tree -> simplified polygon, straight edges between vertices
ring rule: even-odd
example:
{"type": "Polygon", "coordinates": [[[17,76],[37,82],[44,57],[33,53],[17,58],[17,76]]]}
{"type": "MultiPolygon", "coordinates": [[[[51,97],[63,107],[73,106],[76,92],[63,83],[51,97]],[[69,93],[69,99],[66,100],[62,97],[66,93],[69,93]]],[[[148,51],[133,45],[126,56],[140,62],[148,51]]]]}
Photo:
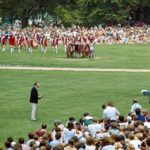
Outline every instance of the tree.
{"type": "Polygon", "coordinates": [[[90,25],[94,24],[96,25],[106,23],[106,24],[111,23],[115,24],[120,23],[124,23],[125,20],[128,20],[128,14],[125,9],[125,7],[122,2],[122,0],[89,0],[85,0],[83,1],[82,2],[83,10],[87,10],[85,12],[86,19],[85,17],[87,23],[90,25]]]}
{"type": "Polygon", "coordinates": [[[141,0],[131,0],[126,2],[128,6],[130,9],[129,13],[133,22],[139,22],[137,21],[143,22],[147,22],[147,23],[149,22],[150,24],[150,5],[149,0],[139,1],[141,0]]]}
{"type": "Polygon", "coordinates": [[[40,14],[42,17],[46,13],[53,17],[54,18],[59,18],[63,24],[69,26],[73,24],[75,24],[89,26],[97,25],[102,24],[116,24],[120,23],[122,24],[126,24],[130,22],[138,22],[138,21],[150,23],[150,5],[149,0],[143,0],[145,1],[137,0],[1,0],[3,4],[1,5],[1,9],[0,14],[1,12],[2,17],[6,17],[10,19],[12,23],[15,18],[22,20],[22,27],[26,27],[28,22],[29,17],[35,18],[40,14]]]}
{"type": "Polygon", "coordinates": [[[82,24],[81,17],[79,11],[80,10],[78,0],[67,0],[69,1],[65,1],[62,5],[58,5],[55,9],[54,11],[55,15],[59,17],[64,25],[67,26],[73,25],[74,24],[78,25],[82,24]]]}
{"type": "Polygon", "coordinates": [[[2,11],[2,15],[3,17],[7,17],[11,20],[13,20],[14,16],[22,21],[22,27],[26,27],[28,24],[28,20],[31,16],[33,18],[37,17],[38,14],[44,14],[46,12],[53,13],[55,7],[59,4],[63,4],[64,0],[54,0],[56,1],[50,0],[12,0],[2,0],[3,4],[2,11]]]}

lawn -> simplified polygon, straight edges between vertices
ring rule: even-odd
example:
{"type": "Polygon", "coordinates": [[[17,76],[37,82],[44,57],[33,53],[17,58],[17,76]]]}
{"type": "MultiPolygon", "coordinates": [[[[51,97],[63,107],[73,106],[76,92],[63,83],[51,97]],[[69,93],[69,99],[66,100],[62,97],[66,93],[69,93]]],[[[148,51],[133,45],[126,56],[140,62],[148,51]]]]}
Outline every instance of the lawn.
{"type": "MultiPolygon", "coordinates": [[[[148,97],[142,95],[140,91],[143,89],[150,89],[149,84],[150,82],[149,73],[135,73],[113,72],[95,72],[51,71],[26,71],[4,70],[0,70],[0,143],[0,147],[3,147],[4,142],[8,136],[12,136],[16,139],[21,136],[27,139],[28,132],[33,131],[40,127],[41,123],[47,123],[49,131],[53,126],[53,121],[56,119],[60,119],[65,123],[70,116],[74,116],[77,120],[81,118],[84,112],[88,112],[93,116],[100,118],[102,115],[101,105],[109,101],[113,101],[121,113],[125,115],[129,112],[133,98],[137,98],[144,108],[149,109],[148,97]],[[41,86],[39,90],[40,94],[45,94],[44,98],[39,102],[38,109],[38,120],[34,122],[30,121],[31,105],[30,107],[29,99],[30,91],[33,84],[37,80],[41,81],[41,86]]],[[[51,48],[49,48],[47,54],[42,54],[39,50],[35,50],[31,55],[25,49],[20,53],[15,52],[12,56],[8,48],[5,54],[0,53],[0,65],[2,66],[7,65],[16,66],[38,66],[55,67],[100,68],[122,68],[129,69],[133,68],[140,69],[150,69],[150,45],[138,44],[140,45],[96,45],[96,57],[94,60],[89,58],[83,59],[78,58],[74,59],[67,59],[62,46],[60,46],[58,54],[53,53],[51,48]]]]}
{"type": "Polygon", "coordinates": [[[139,92],[143,89],[149,89],[150,78],[149,77],[149,73],[125,73],[91,72],[77,72],[55,71],[20,71],[0,70],[0,82],[1,86],[0,103],[0,145],[3,146],[4,141],[8,136],[12,136],[16,139],[22,135],[26,139],[29,131],[34,131],[43,123],[47,123],[49,131],[53,125],[53,121],[56,119],[61,119],[65,123],[70,116],[74,116],[77,120],[81,118],[84,112],[89,112],[93,116],[100,118],[102,115],[101,105],[109,101],[113,101],[115,105],[123,115],[129,112],[132,100],[135,96],[137,98],[144,108],[149,108],[148,97],[145,97],[139,92]],[[38,120],[34,122],[30,121],[30,115],[31,107],[29,101],[30,90],[31,90],[33,83],[37,80],[41,81],[41,86],[39,90],[40,95],[41,94],[45,93],[45,97],[39,102],[38,109],[38,120]]]}
{"type": "Polygon", "coordinates": [[[150,58],[149,60],[150,52],[150,44],[126,45],[128,44],[125,45],[97,45],[95,49],[96,54],[96,58],[94,60],[90,59],[67,59],[62,46],[59,47],[59,51],[58,54],[54,53],[50,47],[48,48],[48,52],[45,54],[41,53],[39,49],[34,50],[33,54],[29,54],[27,50],[23,49],[21,53],[20,54],[16,51],[12,56],[8,48],[5,54],[0,53],[0,65],[11,65],[32,66],[39,66],[60,67],[83,67],[88,68],[86,67],[93,68],[128,68],[133,69],[131,68],[146,69],[150,69],[150,58]]]}

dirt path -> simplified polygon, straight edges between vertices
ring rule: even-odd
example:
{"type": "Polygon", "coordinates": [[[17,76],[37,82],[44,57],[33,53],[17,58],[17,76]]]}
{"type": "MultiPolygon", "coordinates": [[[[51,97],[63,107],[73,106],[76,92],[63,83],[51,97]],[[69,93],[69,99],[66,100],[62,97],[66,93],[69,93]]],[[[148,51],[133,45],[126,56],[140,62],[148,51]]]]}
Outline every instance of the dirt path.
{"type": "Polygon", "coordinates": [[[106,69],[90,68],[63,68],[47,67],[32,67],[16,66],[0,66],[0,70],[30,70],[45,71],[70,71],[85,72],[144,72],[142,73],[146,72],[150,72],[150,69],[106,69]]]}

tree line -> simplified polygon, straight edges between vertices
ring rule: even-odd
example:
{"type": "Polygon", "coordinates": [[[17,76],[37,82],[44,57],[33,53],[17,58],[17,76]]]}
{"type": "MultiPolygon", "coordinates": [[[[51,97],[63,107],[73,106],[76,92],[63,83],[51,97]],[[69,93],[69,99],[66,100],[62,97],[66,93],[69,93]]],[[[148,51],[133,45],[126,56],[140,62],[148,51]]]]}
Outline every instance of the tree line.
{"type": "Polygon", "coordinates": [[[127,23],[133,24],[137,22],[142,22],[150,24],[150,4],[149,0],[1,0],[0,3],[0,16],[3,18],[9,18],[10,22],[17,18],[18,19],[22,21],[22,27],[26,27],[28,24],[28,19],[31,18],[35,18],[40,14],[43,18],[45,13],[49,14],[51,16],[55,19],[58,19],[62,21],[60,22],[66,26],[69,26],[73,24],[79,25],[90,26],[102,24],[129,24],[127,23]]]}

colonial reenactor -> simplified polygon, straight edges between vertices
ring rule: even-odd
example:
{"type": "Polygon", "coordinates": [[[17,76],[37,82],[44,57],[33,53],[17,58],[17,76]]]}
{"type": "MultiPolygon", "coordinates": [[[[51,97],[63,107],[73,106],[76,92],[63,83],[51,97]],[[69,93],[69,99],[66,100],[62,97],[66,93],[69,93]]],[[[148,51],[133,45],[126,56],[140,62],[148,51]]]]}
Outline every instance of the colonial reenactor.
{"type": "Polygon", "coordinates": [[[15,36],[12,34],[10,34],[9,40],[8,40],[10,48],[11,55],[14,51],[15,43],[15,36]]]}
{"type": "Polygon", "coordinates": [[[48,40],[46,36],[44,36],[42,41],[42,45],[44,53],[46,53],[48,44],[48,40]]]}
{"type": "Polygon", "coordinates": [[[3,34],[1,38],[1,43],[2,49],[2,53],[6,51],[6,46],[7,38],[5,34],[3,34]]]}
{"type": "Polygon", "coordinates": [[[33,40],[32,37],[29,37],[28,42],[28,50],[31,54],[32,52],[32,50],[34,46],[33,44],[33,40]]]}

